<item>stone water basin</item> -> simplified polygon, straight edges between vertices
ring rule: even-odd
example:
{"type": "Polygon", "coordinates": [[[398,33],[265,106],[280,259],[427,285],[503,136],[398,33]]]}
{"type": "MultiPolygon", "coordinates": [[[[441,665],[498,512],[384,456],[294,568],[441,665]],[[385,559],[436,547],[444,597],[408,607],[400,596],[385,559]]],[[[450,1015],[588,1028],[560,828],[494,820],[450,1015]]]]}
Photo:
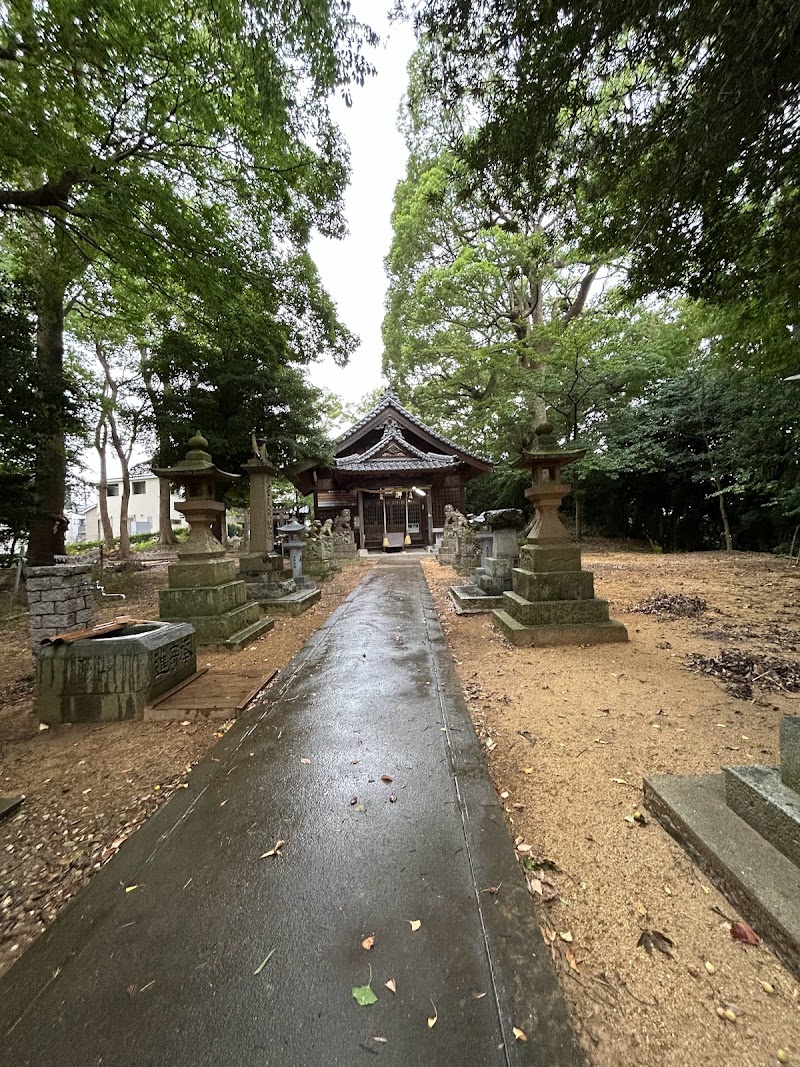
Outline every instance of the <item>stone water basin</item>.
{"type": "Polygon", "coordinates": [[[48,644],[41,647],[37,655],[35,712],[41,722],[49,724],[90,721],[142,720],[146,704],[191,676],[197,671],[194,627],[189,624],[147,621],[130,624],[117,633],[76,641],[70,644],[48,644]]]}

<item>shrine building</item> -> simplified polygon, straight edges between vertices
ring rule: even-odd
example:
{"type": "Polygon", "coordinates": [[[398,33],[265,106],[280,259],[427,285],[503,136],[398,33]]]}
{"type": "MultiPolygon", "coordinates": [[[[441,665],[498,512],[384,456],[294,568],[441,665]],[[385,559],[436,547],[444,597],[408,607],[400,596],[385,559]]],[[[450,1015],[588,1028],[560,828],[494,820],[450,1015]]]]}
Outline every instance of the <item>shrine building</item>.
{"type": "Polygon", "coordinates": [[[305,495],[313,494],[315,516],[323,522],[349,507],[359,549],[422,547],[435,543],[436,534],[444,527],[444,505],[449,504],[465,512],[465,482],[492,470],[491,462],[467,452],[425,425],[401,405],[391,388],[384,393],[376,406],[335,442],[335,454],[331,467],[311,462],[294,467],[290,474],[293,484],[305,495]]]}

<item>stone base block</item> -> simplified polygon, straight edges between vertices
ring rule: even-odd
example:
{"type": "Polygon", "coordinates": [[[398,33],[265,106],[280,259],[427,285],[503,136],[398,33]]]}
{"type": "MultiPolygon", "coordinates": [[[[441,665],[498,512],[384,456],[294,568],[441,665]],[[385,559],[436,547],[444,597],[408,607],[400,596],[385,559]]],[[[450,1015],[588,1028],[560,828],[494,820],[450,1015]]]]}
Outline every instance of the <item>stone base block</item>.
{"type": "Polygon", "coordinates": [[[591,600],[594,596],[593,574],[589,571],[575,571],[536,573],[517,567],[513,572],[513,591],[528,601],[591,600]]]}
{"type": "Polygon", "coordinates": [[[243,577],[247,575],[270,574],[277,572],[279,576],[284,568],[284,560],[282,554],[274,553],[252,553],[244,554],[239,557],[239,574],[243,577]]]}
{"type": "Polygon", "coordinates": [[[297,590],[297,585],[294,579],[290,578],[268,582],[264,581],[247,583],[247,598],[265,606],[274,600],[286,597],[297,590]]]}
{"type": "Polygon", "coordinates": [[[168,582],[170,589],[193,589],[199,587],[208,587],[217,586],[234,581],[236,577],[236,565],[233,560],[222,558],[190,562],[179,561],[168,566],[168,582]]]}
{"type": "Polygon", "coordinates": [[[800,794],[800,716],[787,716],[782,717],[780,731],[781,775],[783,783],[800,794]]]}
{"type": "Polygon", "coordinates": [[[165,619],[184,619],[193,620],[195,616],[205,616],[222,615],[244,604],[247,598],[247,587],[245,581],[236,580],[217,585],[188,588],[172,588],[161,590],[159,596],[160,616],[165,619]]]}
{"type": "MultiPolygon", "coordinates": [[[[195,629],[197,645],[212,645],[231,647],[228,643],[233,636],[261,621],[270,621],[261,619],[261,609],[257,603],[246,602],[222,614],[198,615],[187,618],[166,618],[165,621],[174,622],[190,622],[195,629]]],[[[238,583],[244,588],[245,583],[238,583]]]]}
{"type": "Polygon", "coordinates": [[[492,612],[493,625],[515,646],[554,647],[568,645],[587,645],[626,642],[628,638],[627,629],[621,624],[614,621],[598,623],[528,626],[519,622],[506,611],[501,609],[492,612]]]}
{"type": "Polygon", "coordinates": [[[744,820],[766,840],[800,868],[800,795],[782,782],[779,768],[759,766],[724,767],[726,799],[728,807],[744,820]]]}
{"type": "Polygon", "coordinates": [[[537,573],[544,573],[562,571],[581,571],[581,558],[580,547],[575,544],[540,545],[528,543],[520,549],[520,568],[537,573]]]}
{"type": "Polygon", "coordinates": [[[299,615],[308,610],[321,599],[322,591],[316,588],[298,590],[283,597],[262,602],[263,609],[270,614],[284,615],[293,617],[299,615]]]}
{"type": "Polygon", "coordinates": [[[644,779],[644,800],[649,811],[686,850],[789,969],[800,979],[800,898],[797,867],[726,806],[724,780],[722,774],[685,777],[661,775],[644,779]]]}
{"type": "Polygon", "coordinates": [[[307,561],[303,560],[303,570],[304,574],[313,578],[323,580],[331,576],[334,571],[340,569],[339,565],[331,561],[307,561]]]}
{"type": "Polygon", "coordinates": [[[210,646],[219,650],[238,651],[265,634],[274,627],[274,620],[269,618],[261,618],[233,634],[224,641],[210,646]]]}
{"type": "Polygon", "coordinates": [[[588,624],[605,623],[609,621],[609,609],[607,601],[598,599],[578,600],[530,601],[511,591],[503,594],[502,608],[510,613],[518,622],[528,626],[540,626],[574,624],[588,624]]]}
{"type": "Polygon", "coordinates": [[[458,614],[472,614],[487,613],[502,606],[502,595],[490,595],[478,586],[474,584],[450,587],[449,593],[458,614]]]}

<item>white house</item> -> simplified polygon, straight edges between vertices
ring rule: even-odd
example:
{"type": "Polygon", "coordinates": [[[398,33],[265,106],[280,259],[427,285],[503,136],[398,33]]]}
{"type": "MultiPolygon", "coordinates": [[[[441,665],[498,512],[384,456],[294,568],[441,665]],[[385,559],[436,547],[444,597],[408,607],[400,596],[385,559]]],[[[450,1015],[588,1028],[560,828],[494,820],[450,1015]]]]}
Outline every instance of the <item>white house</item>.
{"type": "MultiPolygon", "coordinates": [[[[140,466],[131,470],[131,492],[128,509],[128,526],[130,534],[159,532],[159,478],[140,466]]],[[[72,523],[68,536],[70,540],[102,540],[103,533],[99,507],[97,503],[84,511],[77,524],[76,537],[72,533],[72,523]]],[[[118,538],[120,531],[120,510],[122,490],[122,480],[108,481],[106,494],[109,516],[114,536],[118,538]]],[[[183,515],[176,511],[174,505],[183,499],[181,495],[173,492],[170,496],[171,508],[171,520],[173,528],[187,525],[183,515]]]]}

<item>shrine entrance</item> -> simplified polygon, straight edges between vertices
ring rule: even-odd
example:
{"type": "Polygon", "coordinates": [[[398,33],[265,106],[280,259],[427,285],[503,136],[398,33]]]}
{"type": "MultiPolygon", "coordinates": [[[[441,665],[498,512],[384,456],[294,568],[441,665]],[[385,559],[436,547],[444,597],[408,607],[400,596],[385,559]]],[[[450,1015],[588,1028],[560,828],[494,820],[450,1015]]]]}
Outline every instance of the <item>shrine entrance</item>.
{"type": "Polygon", "coordinates": [[[389,488],[371,491],[359,490],[359,511],[362,516],[363,547],[374,549],[378,548],[401,549],[412,546],[421,547],[428,543],[428,529],[426,497],[422,497],[405,487],[401,489],[389,488]]]}

